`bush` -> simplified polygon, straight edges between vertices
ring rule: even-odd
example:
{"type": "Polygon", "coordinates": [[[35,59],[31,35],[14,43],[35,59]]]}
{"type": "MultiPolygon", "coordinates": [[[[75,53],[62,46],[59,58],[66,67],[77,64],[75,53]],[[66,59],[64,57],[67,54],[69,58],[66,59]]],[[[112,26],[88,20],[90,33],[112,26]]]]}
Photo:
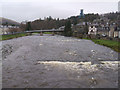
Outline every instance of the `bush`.
{"type": "Polygon", "coordinates": [[[65,36],[72,36],[72,31],[71,24],[70,20],[66,22],[65,27],[63,34],[65,36]]]}

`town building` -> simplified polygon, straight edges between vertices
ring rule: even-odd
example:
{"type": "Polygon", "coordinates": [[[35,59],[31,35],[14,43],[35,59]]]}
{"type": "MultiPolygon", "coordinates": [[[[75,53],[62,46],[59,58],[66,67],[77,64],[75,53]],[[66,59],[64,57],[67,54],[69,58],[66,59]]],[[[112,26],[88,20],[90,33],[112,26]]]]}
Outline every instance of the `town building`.
{"type": "Polygon", "coordinates": [[[93,25],[94,26],[91,25],[90,27],[89,25],[89,29],[88,34],[91,35],[96,35],[105,36],[117,38],[120,38],[120,28],[116,26],[111,25],[111,26],[108,27],[108,26],[101,27],[93,25]]]}
{"type": "Polygon", "coordinates": [[[88,34],[97,35],[97,30],[96,26],[91,25],[90,27],[89,25],[89,29],[88,34]]]}
{"type": "Polygon", "coordinates": [[[98,34],[102,36],[109,36],[109,34],[110,28],[108,27],[98,27],[97,31],[97,35],[98,34]]]}
{"type": "Polygon", "coordinates": [[[74,34],[79,33],[80,34],[84,34],[85,32],[84,28],[85,24],[85,22],[81,22],[77,24],[72,26],[72,30],[74,34]]]}
{"type": "Polygon", "coordinates": [[[115,27],[114,32],[114,37],[117,38],[115,37],[120,38],[120,28],[119,27],[115,27]]]}
{"type": "Polygon", "coordinates": [[[7,25],[8,26],[4,25],[0,25],[0,34],[9,34],[10,33],[10,29],[15,28],[13,29],[18,28],[19,28],[19,26],[15,26],[7,25]]]}
{"type": "Polygon", "coordinates": [[[10,29],[6,26],[0,25],[0,34],[7,34],[9,30],[10,29]]]}
{"type": "Polygon", "coordinates": [[[64,30],[65,26],[62,26],[57,29],[59,30],[64,30]]]}

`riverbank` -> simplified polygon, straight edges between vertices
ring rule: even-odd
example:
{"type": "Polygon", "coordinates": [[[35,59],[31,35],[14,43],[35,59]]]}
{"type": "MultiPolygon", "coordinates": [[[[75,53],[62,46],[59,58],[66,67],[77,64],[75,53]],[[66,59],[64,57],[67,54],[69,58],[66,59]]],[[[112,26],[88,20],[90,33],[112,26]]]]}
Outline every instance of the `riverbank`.
{"type": "Polygon", "coordinates": [[[3,40],[7,40],[20,37],[26,36],[30,35],[26,33],[18,33],[18,34],[6,35],[0,35],[1,38],[0,41],[3,40]]]}
{"type": "MultiPolygon", "coordinates": [[[[119,47],[120,43],[120,42],[112,40],[96,39],[84,38],[83,39],[91,40],[95,43],[101,45],[106,46],[112,49],[117,52],[120,52],[120,45],[119,47]]],[[[3,40],[7,40],[20,37],[26,36],[30,35],[26,33],[17,33],[19,34],[7,35],[0,35],[1,38],[0,41],[3,40]]],[[[48,32],[44,32],[44,34],[51,34],[51,31],[50,33],[48,32]]],[[[36,34],[37,34],[37,33],[36,32],[36,34]]]]}
{"type": "Polygon", "coordinates": [[[112,49],[117,52],[120,52],[120,42],[111,40],[98,39],[94,39],[84,38],[83,39],[91,40],[95,43],[101,45],[106,46],[112,49]]]}
{"type": "MultiPolygon", "coordinates": [[[[0,35],[0,41],[5,40],[7,40],[20,37],[27,36],[31,34],[25,33],[18,33],[16,34],[4,35],[0,35]]],[[[50,32],[45,32],[42,34],[53,34],[50,32]]],[[[35,35],[40,33],[32,33],[32,35],[35,35]]]]}

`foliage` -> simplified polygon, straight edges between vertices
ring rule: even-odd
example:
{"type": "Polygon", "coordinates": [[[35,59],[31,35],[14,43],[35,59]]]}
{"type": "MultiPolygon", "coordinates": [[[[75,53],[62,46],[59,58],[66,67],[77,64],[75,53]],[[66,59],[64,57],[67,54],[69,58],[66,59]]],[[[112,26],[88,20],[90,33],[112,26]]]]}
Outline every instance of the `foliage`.
{"type": "Polygon", "coordinates": [[[117,13],[112,12],[112,13],[105,14],[105,18],[106,17],[112,21],[116,21],[118,17],[120,14],[120,12],[115,12],[117,13]]]}
{"type": "Polygon", "coordinates": [[[77,24],[77,20],[78,19],[74,18],[73,23],[75,26],[77,24]]]}
{"type": "MultiPolygon", "coordinates": [[[[53,29],[53,28],[57,29],[62,26],[65,26],[65,23],[69,20],[72,22],[70,23],[75,25],[81,22],[91,22],[91,23],[96,19],[101,19],[99,18],[103,17],[102,15],[91,13],[87,14],[85,14],[85,18],[79,18],[79,14],[78,16],[72,16],[66,19],[52,18],[51,16],[47,17],[44,17],[44,19],[41,19],[41,18],[31,22],[28,22],[26,25],[26,29],[23,24],[22,26],[21,24],[22,29],[25,28],[25,30],[32,30],[30,29],[35,30],[39,30],[43,29],[41,30],[49,29],[53,29]]],[[[120,15],[120,13],[107,13],[109,14],[104,14],[104,16],[105,17],[110,19],[111,20],[117,21],[118,15],[120,15]]]]}
{"type": "Polygon", "coordinates": [[[88,34],[88,33],[89,29],[88,31],[89,25],[88,27],[87,23],[85,23],[84,30],[84,34],[88,34]]]}
{"type": "Polygon", "coordinates": [[[52,34],[52,32],[45,32],[42,34],[52,34]]]}
{"type": "Polygon", "coordinates": [[[85,18],[83,18],[83,21],[88,22],[93,22],[93,20],[98,19],[100,18],[99,14],[85,14],[85,18]]]}
{"type": "Polygon", "coordinates": [[[65,25],[66,20],[63,19],[59,20],[59,18],[55,19],[54,19],[50,16],[48,17],[46,19],[46,17],[42,20],[40,19],[36,20],[32,22],[31,21],[31,26],[32,30],[40,30],[43,29],[41,30],[50,29],[54,29],[52,28],[58,29],[60,27],[65,25]]]}
{"type": "Polygon", "coordinates": [[[8,22],[6,22],[1,24],[4,26],[8,26],[9,25],[8,22]]]}
{"type": "Polygon", "coordinates": [[[72,33],[71,24],[70,20],[68,20],[65,25],[64,31],[64,35],[67,36],[72,36],[72,33]]]}
{"type": "Polygon", "coordinates": [[[27,22],[26,27],[27,32],[28,31],[32,29],[31,26],[31,22],[27,22]]]}
{"type": "Polygon", "coordinates": [[[71,20],[71,22],[73,25],[76,21],[78,23],[81,22],[91,22],[95,19],[99,19],[101,17],[99,16],[101,15],[92,13],[90,14],[85,14],[85,17],[83,18],[79,18],[79,16],[72,16],[69,18],[67,19],[71,20]]]}

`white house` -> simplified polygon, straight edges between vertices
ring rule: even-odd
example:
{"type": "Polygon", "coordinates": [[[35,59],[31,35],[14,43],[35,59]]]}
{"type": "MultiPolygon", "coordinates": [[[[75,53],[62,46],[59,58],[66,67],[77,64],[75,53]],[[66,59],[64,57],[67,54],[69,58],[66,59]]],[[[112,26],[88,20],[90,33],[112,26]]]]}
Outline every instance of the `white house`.
{"type": "Polygon", "coordinates": [[[94,26],[89,26],[89,29],[88,34],[92,34],[96,35],[97,33],[97,28],[94,26]]]}
{"type": "Polygon", "coordinates": [[[59,26],[59,30],[64,30],[65,26],[61,26],[60,28],[59,26]]]}

